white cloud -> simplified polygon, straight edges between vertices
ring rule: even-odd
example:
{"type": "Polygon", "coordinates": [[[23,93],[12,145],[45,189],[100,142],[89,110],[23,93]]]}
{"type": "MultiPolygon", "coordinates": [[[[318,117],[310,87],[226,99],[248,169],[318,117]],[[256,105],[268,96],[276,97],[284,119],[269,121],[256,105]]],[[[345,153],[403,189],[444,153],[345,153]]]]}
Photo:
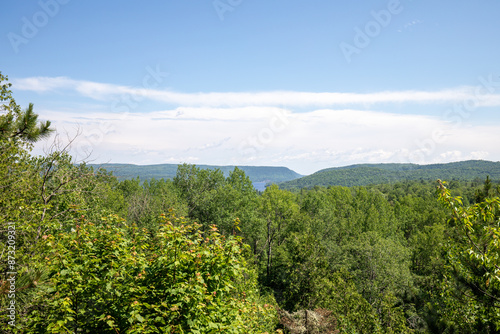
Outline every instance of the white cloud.
{"type": "Polygon", "coordinates": [[[414,19],[414,20],[407,22],[404,26],[405,29],[411,27],[415,25],[420,24],[423,22],[418,19],[414,19]]]}
{"type": "Polygon", "coordinates": [[[131,97],[139,101],[145,99],[162,103],[181,106],[228,107],[264,106],[311,107],[327,107],[353,105],[372,105],[378,103],[459,103],[465,101],[474,101],[477,106],[500,106],[500,95],[482,87],[474,87],[468,86],[436,91],[388,91],[369,93],[312,92],[277,91],[267,92],[219,92],[197,93],[185,93],[163,90],[130,87],[110,84],[76,80],[64,77],[34,77],[12,80],[15,89],[39,92],[50,92],[72,90],[85,97],[97,100],[105,101],[123,96],[131,97]]]}
{"type": "Polygon", "coordinates": [[[15,88],[21,90],[25,90],[39,92],[55,91],[60,89],[69,88],[74,89],[76,81],[65,77],[32,77],[28,78],[18,79],[13,79],[12,81],[15,88]]]}
{"type": "Polygon", "coordinates": [[[481,87],[459,87],[437,91],[390,91],[369,93],[307,92],[278,91],[274,92],[241,92],[183,93],[74,80],[66,77],[48,78],[39,77],[14,80],[15,89],[47,94],[56,93],[58,97],[69,92],[87,98],[81,106],[92,101],[91,108],[80,109],[78,104],[63,110],[38,109],[41,118],[52,120],[59,132],[75,133],[78,126],[83,134],[74,143],[74,153],[83,156],[90,150],[97,162],[125,162],[142,164],[183,162],[226,165],[284,165],[306,174],[322,168],[368,162],[401,162],[430,163],[483,158],[500,160],[500,152],[497,146],[500,124],[477,125],[470,122],[475,108],[483,106],[500,106],[500,84],[489,77],[481,87]],[[421,103],[416,107],[440,109],[443,113],[438,117],[371,110],[373,106],[383,110],[403,110],[411,103],[421,103]],[[132,98],[138,104],[137,108],[124,108],[130,112],[113,112],[112,101],[123,101],[124,97],[132,98]],[[147,103],[162,106],[163,110],[137,112],[147,103]]]}
{"type": "Polygon", "coordinates": [[[398,30],[396,30],[400,33],[404,31],[402,30],[406,30],[408,29],[412,30],[412,27],[419,24],[422,24],[422,21],[418,19],[414,19],[404,24],[402,28],[398,28],[398,30]]]}
{"type": "Polygon", "coordinates": [[[486,157],[493,159],[500,159],[497,143],[500,126],[460,126],[428,116],[410,115],[351,109],[319,109],[298,114],[282,108],[253,106],[240,108],[206,108],[182,107],[155,112],[118,115],[114,113],[91,111],[82,118],[82,113],[39,110],[44,117],[52,120],[60,132],[68,131],[74,133],[77,124],[83,133],[74,144],[75,152],[82,156],[89,150],[94,152],[93,157],[99,162],[123,162],[143,164],[160,163],[190,163],[256,165],[278,165],[290,167],[305,175],[321,168],[367,162],[404,162],[429,163],[486,157]]]}

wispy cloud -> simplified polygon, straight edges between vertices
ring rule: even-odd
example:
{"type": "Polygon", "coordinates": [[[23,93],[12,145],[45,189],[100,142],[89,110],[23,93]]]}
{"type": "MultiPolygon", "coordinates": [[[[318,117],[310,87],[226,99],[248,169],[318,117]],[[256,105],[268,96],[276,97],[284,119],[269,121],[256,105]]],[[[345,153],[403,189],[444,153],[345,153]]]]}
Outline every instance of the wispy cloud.
{"type": "Polygon", "coordinates": [[[242,108],[180,107],[162,111],[128,114],[122,117],[110,112],[89,112],[83,118],[80,112],[63,112],[40,110],[44,117],[52,120],[60,132],[75,132],[76,126],[80,127],[82,134],[73,145],[77,151],[87,147],[94,152],[93,157],[100,162],[126,162],[142,164],[157,163],[195,163],[253,165],[286,165],[304,174],[311,173],[321,168],[365,162],[407,162],[430,163],[475,158],[500,159],[497,142],[500,126],[495,125],[481,126],[458,126],[431,116],[407,115],[367,110],[345,109],[336,110],[325,108],[307,112],[295,113],[283,108],[254,106],[242,108]],[[437,128],[443,136],[434,147],[422,147],[421,143],[426,143],[437,128]],[[412,161],[412,152],[425,152],[424,160],[412,161]]]}
{"type": "Polygon", "coordinates": [[[455,103],[466,100],[477,100],[477,106],[500,106],[500,94],[482,93],[478,99],[477,87],[464,86],[436,91],[420,91],[416,90],[394,91],[387,91],[368,93],[318,92],[277,91],[265,92],[211,92],[185,93],[166,90],[138,88],[111,84],[77,80],[64,77],[33,77],[12,80],[14,87],[18,90],[32,91],[41,93],[63,91],[74,91],[82,96],[95,100],[106,101],[124,95],[128,95],[176,106],[232,107],[253,106],[281,106],[285,105],[289,107],[328,107],[358,105],[371,105],[381,103],[455,103]]]}
{"type": "Polygon", "coordinates": [[[477,107],[500,106],[500,83],[491,75],[475,87],[463,86],[435,91],[388,91],[365,93],[274,91],[268,92],[217,92],[183,93],[168,90],[139,88],[77,80],[64,77],[50,78],[42,77],[13,80],[15,89],[41,93],[50,98],[53,94],[83,97],[83,105],[93,102],[97,108],[80,108],[78,104],[58,110],[48,109],[37,110],[42,118],[52,120],[59,132],[76,133],[77,126],[82,133],[75,143],[75,153],[84,156],[89,151],[94,152],[93,157],[100,162],[126,162],[143,164],[158,163],[192,163],[252,165],[285,165],[305,174],[327,167],[366,162],[405,162],[430,163],[477,158],[500,159],[500,152],[497,147],[500,124],[468,121],[477,107]],[[111,106],[113,101],[122,101],[123,96],[131,97],[149,108],[129,108],[127,112],[116,112],[111,106]],[[420,108],[442,110],[440,114],[418,113],[420,108]],[[413,108],[412,113],[398,112],[409,106],[413,108]]]}
{"type": "Polygon", "coordinates": [[[404,28],[408,28],[415,25],[420,24],[423,22],[418,19],[414,19],[416,20],[413,20],[409,22],[407,22],[404,26],[404,28]]]}
{"type": "Polygon", "coordinates": [[[403,27],[398,29],[397,31],[401,33],[404,30],[410,29],[411,30],[413,26],[420,24],[422,24],[422,21],[418,19],[414,19],[404,24],[403,27]]]}

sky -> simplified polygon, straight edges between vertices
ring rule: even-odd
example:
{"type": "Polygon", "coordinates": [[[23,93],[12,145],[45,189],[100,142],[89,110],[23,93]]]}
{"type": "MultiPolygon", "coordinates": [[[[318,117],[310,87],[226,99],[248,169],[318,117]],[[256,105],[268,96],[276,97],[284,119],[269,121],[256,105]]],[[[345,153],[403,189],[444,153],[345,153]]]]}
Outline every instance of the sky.
{"type": "Polygon", "coordinates": [[[109,1],[41,0],[4,2],[0,15],[0,72],[9,77],[16,102],[25,108],[32,102],[41,120],[50,120],[57,131],[54,137],[36,144],[34,154],[44,154],[54,142],[65,143],[71,140],[71,152],[76,159],[100,163],[128,163],[141,164],[182,163],[224,165],[285,166],[305,175],[326,168],[362,163],[442,163],[475,159],[500,161],[500,46],[498,42],[500,2],[493,0],[473,1],[388,0],[384,1],[310,0],[191,0],[109,1]]]}

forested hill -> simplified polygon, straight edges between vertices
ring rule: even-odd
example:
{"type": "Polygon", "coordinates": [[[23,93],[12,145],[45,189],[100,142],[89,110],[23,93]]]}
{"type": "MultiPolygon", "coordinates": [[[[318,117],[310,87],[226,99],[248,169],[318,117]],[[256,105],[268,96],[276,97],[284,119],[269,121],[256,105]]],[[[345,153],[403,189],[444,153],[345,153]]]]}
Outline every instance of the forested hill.
{"type": "Polygon", "coordinates": [[[473,160],[460,162],[441,164],[422,165],[414,164],[362,164],[321,170],[311,175],[278,184],[281,189],[295,189],[312,187],[317,186],[331,186],[335,185],[344,186],[362,186],[374,184],[395,183],[393,182],[412,180],[432,180],[441,179],[451,181],[449,180],[471,181],[477,178],[484,180],[489,175],[491,180],[500,180],[500,162],[495,162],[479,160],[473,160]]]}
{"type": "MultiPolygon", "coordinates": [[[[142,180],[161,179],[171,179],[175,177],[178,165],[176,164],[137,165],[131,164],[111,164],[90,165],[95,168],[103,168],[112,172],[119,180],[132,179],[138,177],[142,180]]],[[[262,182],[277,183],[296,179],[303,176],[285,167],[253,166],[238,166],[239,169],[243,170],[252,182],[262,182]]],[[[225,176],[228,176],[230,171],[234,170],[235,166],[196,165],[200,169],[219,169],[223,172],[225,176]]]]}

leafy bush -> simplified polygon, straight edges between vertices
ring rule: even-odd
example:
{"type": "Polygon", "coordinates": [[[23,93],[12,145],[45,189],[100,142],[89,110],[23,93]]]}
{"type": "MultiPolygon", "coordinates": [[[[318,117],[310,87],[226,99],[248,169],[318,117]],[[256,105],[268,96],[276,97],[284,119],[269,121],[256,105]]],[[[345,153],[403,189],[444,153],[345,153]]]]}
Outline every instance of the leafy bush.
{"type": "Polygon", "coordinates": [[[216,333],[257,333],[272,331],[277,321],[273,299],[261,297],[257,291],[255,274],[247,268],[243,255],[244,248],[239,237],[224,238],[213,225],[206,233],[200,231],[198,224],[188,222],[181,218],[161,216],[157,235],[151,235],[147,230],[126,226],[122,220],[116,216],[103,217],[102,224],[95,224],[82,219],[76,222],[71,232],[47,236],[47,242],[53,249],[47,260],[51,273],[48,288],[40,289],[37,300],[40,306],[29,315],[31,333],[216,333]]]}

